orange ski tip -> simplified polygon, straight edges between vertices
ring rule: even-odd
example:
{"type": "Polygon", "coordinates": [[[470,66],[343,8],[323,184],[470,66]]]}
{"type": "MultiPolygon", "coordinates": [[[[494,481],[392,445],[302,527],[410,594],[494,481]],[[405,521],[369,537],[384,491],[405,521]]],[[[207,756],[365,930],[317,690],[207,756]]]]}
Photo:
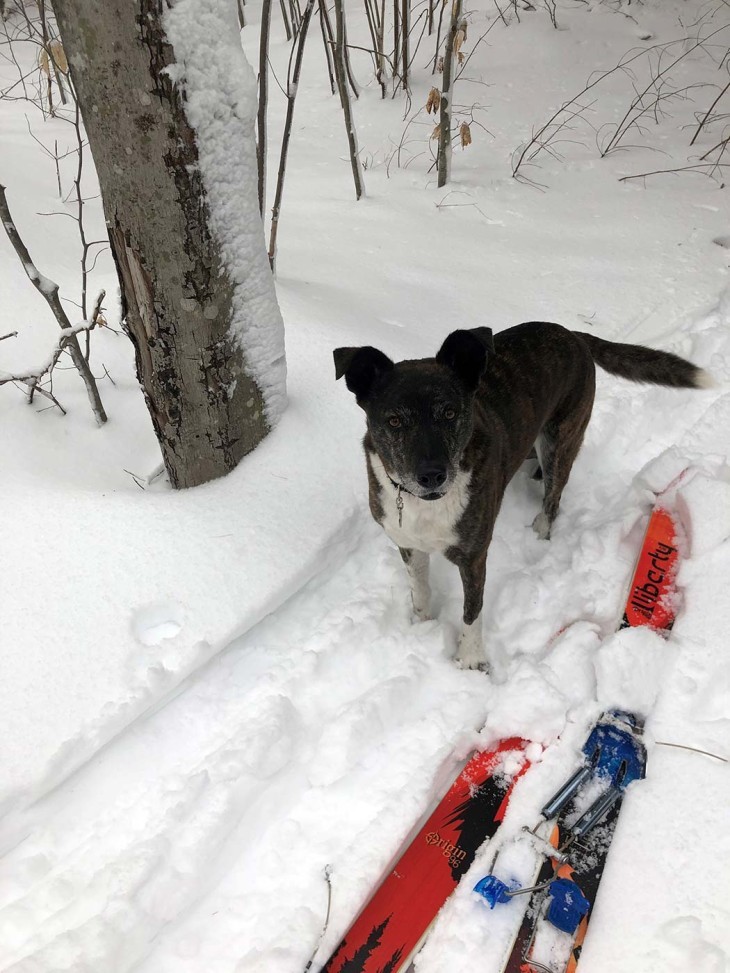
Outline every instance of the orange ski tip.
{"type": "Polygon", "coordinates": [[[652,512],[631,583],[625,611],[624,625],[632,627],[644,626],[659,631],[669,631],[675,618],[674,583],[679,555],[677,538],[678,532],[673,516],[664,506],[657,505],[652,512]]]}

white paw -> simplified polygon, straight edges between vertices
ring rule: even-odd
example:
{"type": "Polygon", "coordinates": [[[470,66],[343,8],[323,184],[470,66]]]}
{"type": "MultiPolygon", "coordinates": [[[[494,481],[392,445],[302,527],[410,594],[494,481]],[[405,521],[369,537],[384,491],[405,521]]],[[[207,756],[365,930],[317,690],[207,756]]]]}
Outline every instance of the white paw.
{"type": "Polygon", "coordinates": [[[459,641],[458,650],[454,661],[462,668],[487,670],[487,661],[482,640],[481,621],[481,615],[470,625],[464,625],[459,641]]]}
{"type": "Polygon", "coordinates": [[[430,586],[419,579],[421,581],[411,588],[411,602],[414,616],[419,621],[431,621],[433,617],[430,610],[431,598],[431,593],[430,586]]]}
{"type": "Polygon", "coordinates": [[[550,537],[551,525],[546,514],[542,510],[535,518],[532,525],[533,529],[541,540],[548,540],[550,537]]]}
{"type": "Polygon", "coordinates": [[[484,672],[488,672],[490,668],[484,653],[463,653],[460,649],[454,660],[458,667],[463,669],[478,670],[484,672]]]}

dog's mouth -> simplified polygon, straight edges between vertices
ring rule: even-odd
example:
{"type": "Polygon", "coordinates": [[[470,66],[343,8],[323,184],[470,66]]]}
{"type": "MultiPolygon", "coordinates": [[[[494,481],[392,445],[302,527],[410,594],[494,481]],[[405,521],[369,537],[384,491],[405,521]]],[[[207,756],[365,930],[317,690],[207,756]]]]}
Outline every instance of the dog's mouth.
{"type": "Polygon", "coordinates": [[[433,492],[419,496],[420,499],[428,501],[432,501],[440,499],[444,497],[446,491],[442,492],[433,492]]]}

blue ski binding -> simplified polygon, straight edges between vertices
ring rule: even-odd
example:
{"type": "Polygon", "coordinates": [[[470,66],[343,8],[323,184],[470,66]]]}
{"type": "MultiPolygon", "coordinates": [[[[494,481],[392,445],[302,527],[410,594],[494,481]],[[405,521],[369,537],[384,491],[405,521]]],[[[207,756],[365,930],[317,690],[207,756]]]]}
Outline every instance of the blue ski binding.
{"type": "MultiPolygon", "coordinates": [[[[596,723],[582,749],[584,758],[583,766],[558,790],[542,809],[541,814],[546,821],[558,816],[575,796],[589,782],[597,780],[607,784],[607,788],[598,798],[568,829],[575,840],[582,838],[605,817],[613,805],[620,800],[629,784],[645,776],[645,748],[636,734],[641,731],[636,717],[626,712],[617,710],[608,712],[596,723]]],[[[550,909],[555,919],[548,917],[553,924],[562,929],[574,923],[576,928],[585,912],[579,914],[575,911],[585,900],[576,884],[567,880],[554,880],[550,887],[552,898],[550,909]]],[[[514,895],[535,890],[509,886],[493,875],[488,875],[477,883],[474,890],[487,901],[493,910],[497,904],[508,903],[514,895]]]]}
{"type": "Polygon", "coordinates": [[[576,883],[571,880],[561,878],[553,880],[549,886],[550,899],[546,917],[547,921],[560,930],[574,936],[582,919],[587,913],[590,907],[590,903],[585,897],[576,883]]]}
{"type": "Polygon", "coordinates": [[[502,881],[494,876],[490,874],[481,879],[474,888],[474,891],[481,895],[489,904],[490,908],[494,909],[497,904],[503,904],[510,901],[512,888],[502,881]]]}

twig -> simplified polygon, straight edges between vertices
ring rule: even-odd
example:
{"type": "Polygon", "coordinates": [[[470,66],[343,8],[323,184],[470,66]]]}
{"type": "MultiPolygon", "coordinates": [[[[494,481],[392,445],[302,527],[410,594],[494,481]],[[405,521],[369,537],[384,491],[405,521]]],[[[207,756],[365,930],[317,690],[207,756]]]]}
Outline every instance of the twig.
{"type": "Polygon", "coordinates": [[[644,178],[654,175],[661,174],[675,174],[688,171],[694,171],[704,175],[711,176],[716,169],[729,168],[730,163],[708,163],[702,164],[699,163],[673,168],[650,171],[622,177],[618,180],[621,182],[644,178]]]}
{"type": "MultiPolygon", "coordinates": [[[[577,94],[562,104],[519,150],[515,150],[516,160],[513,165],[512,176],[517,177],[521,166],[530,162],[549,142],[555,133],[550,134],[543,138],[560,114],[573,105],[578,103],[579,99],[590,90],[615,73],[621,71],[629,74],[629,65],[641,58],[647,56],[656,51],[663,51],[674,45],[688,42],[688,37],[642,49],[634,53],[627,52],[613,68],[594,75],[577,94]],[[538,147],[532,152],[534,146],[538,147]]],[[[700,43],[704,43],[714,35],[715,31],[700,43]]],[[[637,97],[632,105],[638,103],[640,96],[637,90],[637,97]]],[[[656,76],[651,83],[656,83],[656,76]]],[[[579,112],[586,109],[580,107],[579,112]]],[[[726,25],[717,30],[725,29],[726,25]]]]}
{"type": "Polygon", "coordinates": [[[271,16],[271,0],[262,0],[259,57],[257,129],[257,156],[259,205],[260,211],[263,217],[265,206],[265,188],[267,145],[268,68],[268,57],[271,16]]]}
{"type": "Polygon", "coordinates": [[[292,32],[284,0],[280,0],[280,7],[283,21],[285,29],[286,39],[288,43],[292,38],[292,32]]]}
{"type": "Polygon", "coordinates": [[[716,105],[727,91],[730,89],[730,80],[727,85],[722,89],[710,106],[700,122],[696,130],[690,143],[690,147],[694,144],[702,129],[706,123],[716,105]]]}
{"type": "Polygon", "coordinates": [[[116,387],[116,383],[109,372],[105,364],[102,362],[102,367],[104,371],[104,376],[102,377],[108,378],[111,383],[116,387]]]}
{"type": "Polygon", "coordinates": [[[349,149],[350,159],[354,182],[356,199],[360,199],[365,193],[361,162],[359,156],[357,142],[346,74],[346,53],[345,49],[346,37],[345,16],[343,6],[343,0],[335,0],[336,33],[334,55],[335,72],[344,116],[349,149]]]}
{"type": "Polygon", "coordinates": [[[662,741],[658,740],[654,742],[659,745],[673,748],[682,749],[692,752],[698,753],[726,763],[730,762],[728,758],[719,755],[706,750],[682,744],[662,741]]]}
{"type": "Polygon", "coordinates": [[[42,387],[38,383],[38,378],[35,374],[23,375],[17,375],[0,372],[0,385],[9,383],[13,384],[18,383],[24,384],[28,386],[28,400],[31,404],[34,391],[47,398],[65,415],[66,411],[57,399],[52,392],[42,387]]]}
{"type": "Polygon", "coordinates": [[[80,331],[92,329],[95,324],[82,324],[70,329],[64,329],[61,334],[46,362],[35,370],[19,374],[0,372],[0,386],[11,383],[20,382],[28,386],[29,390],[29,402],[32,403],[34,394],[37,392],[52,400],[66,415],[66,411],[50,391],[39,384],[47,376],[52,385],[53,372],[67,347],[80,331]]]}
{"type": "Polygon", "coordinates": [[[441,34],[444,12],[447,0],[441,0],[436,36],[435,51],[433,60],[431,73],[434,74],[437,72],[440,46],[441,46],[441,34]]]}
{"type": "Polygon", "coordinates": [[[124,472],[131,476],[135,483],[140,489],[145,490],[143,479],[136,474],[130,471],[123,467],[124,472]]]}
{"type": "Polygon", "coordinates": [[[275,196],[273,205],[268,254],[272,272],[275,268],[277,235],[285,180],[288,151],[291,135],[296,97],[298,89],[305,43],[314,5],[314,0],[307,0],[307,2],[297,34],[292,47],[293,69],[290,58],[289,75],[287,82],[287,110],[285,119],[275,196]]]}
{"type": "MultiPolygon", "coordinates": [[[[708,41],[730,25],[726,24],[710,33],[707,37],[699,39],[658,72],[644,89],[636,95],[623,117],[616,127],[614,134],[601,151],[601,156],[605,157],[618,143],[626,132],[647,109],[644,105],[638,116],[632,118],[632,114],[642,103],[644,97],[652,88],[656,88],[659,81],[681,61],[698,48],[704,46],[708,41]]],[[[669,47],[673,46],[673,42],[660,47],[660,56],[667,51],[669,47]]],[[[657,103],[660,96],[660,91],[657,87],[657,103]]]]}
{"type": "Polygon", "coordinates": [[[303,973],[307,973],[311,969],[319,951],[328,928],[331,910],[332,895],[331,872],[331,866],[327,865],[324,870],[324,873],[328,891],[327,896],[327,900],[326,913],[322,929],[314,949],[309,960],[304,968],[303,973]]]}
{"type": "Polygon", "coordinates": [[[61,304],[58,294],[58,285],[41,274],[36,268],[12,218],[7,202],[5,186],[0,185],[0,218],[7,234],[30,280],[49,305],[60,327],[71,332],[65,344],[85,384],[93,412],[99,426],[108,420],[91,370],[81,351],[75,332],[61,304]]]}
{"type": "Polygon", "coordinates": [[[332,47],[334,43],[333,35],[326,4],[326,0],[318,0],[319,6],[319,17],[321,34],[322,36],[329,81],[332,95],[335,95],[335,86],[334,67],[332,61],[332,47]]]}

